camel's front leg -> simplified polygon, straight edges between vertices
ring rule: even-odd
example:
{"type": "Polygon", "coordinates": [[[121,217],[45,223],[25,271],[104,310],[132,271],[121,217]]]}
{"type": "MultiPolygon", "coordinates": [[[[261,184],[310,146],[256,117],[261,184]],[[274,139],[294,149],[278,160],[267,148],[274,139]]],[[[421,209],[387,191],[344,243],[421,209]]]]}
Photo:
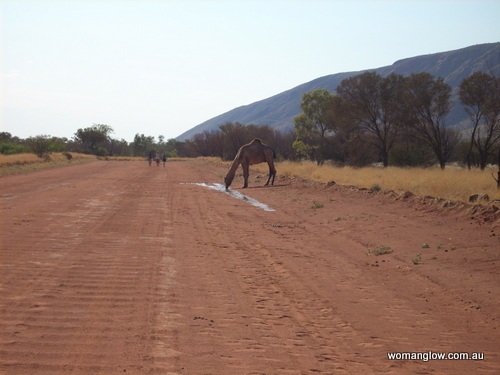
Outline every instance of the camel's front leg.
{"type": "Polygon", "coordinates": [[[243,188],[247,188],[248,187],[249,169],[249,165],[247,165],[243,164],[242,167],[243,170],[244,184],[243,188]]]}

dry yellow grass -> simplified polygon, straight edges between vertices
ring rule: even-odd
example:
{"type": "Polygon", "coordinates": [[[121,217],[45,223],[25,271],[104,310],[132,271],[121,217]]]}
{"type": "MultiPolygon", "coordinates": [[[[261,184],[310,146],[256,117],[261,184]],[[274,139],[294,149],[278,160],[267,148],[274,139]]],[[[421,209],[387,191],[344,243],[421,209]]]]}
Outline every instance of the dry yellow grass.
{"type": "MultiPolygon", "coordinates": [[[[24,153],[20,154],[6,155],[0,154],[0,166],[19,165],[33,164],[40,163],[53,162],[68,161],[68,158],[64,154],[66,153],[55,152],[57,153],[51,153],[47,159],[41,158],[32,153],[24,153]]],[[[71,152],[72,157],[71,161],[80,160],[94,160],[97,158],[93,155],[90,155],[71,152]]]]}
{"type": "MultiPolygon", "coordinates": [[[[288,162],[281,162],[276,165],[279,174],[291,176],[297,176],[320,182],[334,181],[341,185],[353,185],[358,187],[371,188],[377,185],[384,190],[393,190],[399,192],[409,191],[417,195],[438,197],[457,201],[468,202],[469,197],[474,194],[488,194],[491,200],[500,198],[500,193],[492,176],[492,169],[481,171],[477,169],[468,170],[464,168],[448,167],[443,171],[439,168],[407,168],[391,167],[385,168],[367,167],[363,168],[341,167],[336,167],[328,165],[319,166],[311,162],[302,162],[298,163],[288,162]]],[[[260,172],[267,173],[268,169],[266,164],[261,164],[254,167],[260,172]]]]}
{"type": "Polygon", "coordinates": [[[97,159],[94,155],[90,155],[75,153],[69,153],[73,156],[70,161],[63,153],[51,153],[49,158],[41,158],[31,153],[24,153],[22,154],[6,155],[0,154],[0,175],[5,175],[30,172],[31,171],[49,168],[69,164],[74,164],[97,159]]]}
{"type": "Polygon", "coordinates": [[[6,155],[0,154],[0,166],[2,167],[7,166],[32,164],[42,162],[43,160],[34,154],[24,153],[25,154],[20,154],[6,155]]]}
{"type": "MultiPolygon", "coordinates": [[[[48,158],[41,158],[32,153],[28,153],[8,155],[0,154],[0,176],[3,176],[12,174],[25,173],[33,171],[66,165],[76,164],[99,159],[100,160],[127,161],[146,161],[145,157],[122,156],[100,157],[93,155],[70,152],[71,156],[71,160],[67,159],[66,153],[59,153],[51,153],[48,158]]],[[[169,162],[186,160],[185,158],[168,158],[169,162]]]]}

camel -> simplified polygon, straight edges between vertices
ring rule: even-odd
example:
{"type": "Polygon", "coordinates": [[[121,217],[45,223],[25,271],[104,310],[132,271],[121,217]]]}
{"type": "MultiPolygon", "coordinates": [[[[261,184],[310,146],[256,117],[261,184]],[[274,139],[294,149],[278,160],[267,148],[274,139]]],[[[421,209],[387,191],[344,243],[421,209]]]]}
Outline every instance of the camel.
{"type": "Polygon", "coordinates": [[[248,188],[249,166],[254,164],[258,164],[263,162],[267,162],[269,169],[269,177],[265,185],[266,187],[273,177],[271,184],[273,185],[276,174],[276,170],[274,164],[275,153],[269,146],[264,144],[261,139],[255,138],[249,143],[240,148],[224,179],[226,188],[227,191],[235,176],[235,172],[240,164],[242,165],[244,180],[244,184],[243,188],[248,188]]]}

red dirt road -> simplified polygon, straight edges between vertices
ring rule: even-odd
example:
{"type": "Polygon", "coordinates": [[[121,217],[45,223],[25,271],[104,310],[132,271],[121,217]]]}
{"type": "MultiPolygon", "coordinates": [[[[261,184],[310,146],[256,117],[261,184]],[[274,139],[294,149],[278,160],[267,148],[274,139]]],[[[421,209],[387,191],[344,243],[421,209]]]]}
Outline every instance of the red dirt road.
{"type": "MultiPolygon", "coordinates": [[[[166,167],[148,167],[146,162],[99,162],[0,178],[1,224],[0,374],[389,374],[500,374],[500,246],[499,219],[472,214],[467,210],[442,209],[440,205],[418,205],[383,194],[283,178],[272,187],[260,187],[265,179],[251,172],[250,188],[238,191],[273,208],[274,212],[264,211],[225,193],[194,184],[221,182],[227,166],[200,161],[168,162],[166,167]],[[388,360],[388,352],[453,353],[484,354],[484,360],[388,360]],[[366,254],[378,246],[391,247],[392,253],[379,256],[366,254]]],[[[236,176],[235,187],[241,186],[241,177],[236,176]]]]}

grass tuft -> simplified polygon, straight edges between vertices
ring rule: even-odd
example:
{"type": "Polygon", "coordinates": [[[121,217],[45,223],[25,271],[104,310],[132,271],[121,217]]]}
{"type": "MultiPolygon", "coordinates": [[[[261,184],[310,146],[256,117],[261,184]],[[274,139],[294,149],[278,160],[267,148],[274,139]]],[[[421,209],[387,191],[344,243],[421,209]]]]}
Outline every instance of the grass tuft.
{"type": "Polygon", "coordinates": [[[422,262],[422,258],[420,253],[418,253],[415,257],[411,259],[412,263],[415,265],[417,265],[421,263],[422,262]]]}
{"type": "Polygon", "coordinates": [[[322,208],[325,206],[321,203],[316,201],[313,201],[313,203],[311,207],[313,209],[317,209],[322,208]]]}
{"type": "Polygon", "coordinates": [[[378,256],[392,253],[393,251],[390,247],[381,245],[381,246],[371,249],[368,251],[368,255],[373,255],[378,256]]]}

